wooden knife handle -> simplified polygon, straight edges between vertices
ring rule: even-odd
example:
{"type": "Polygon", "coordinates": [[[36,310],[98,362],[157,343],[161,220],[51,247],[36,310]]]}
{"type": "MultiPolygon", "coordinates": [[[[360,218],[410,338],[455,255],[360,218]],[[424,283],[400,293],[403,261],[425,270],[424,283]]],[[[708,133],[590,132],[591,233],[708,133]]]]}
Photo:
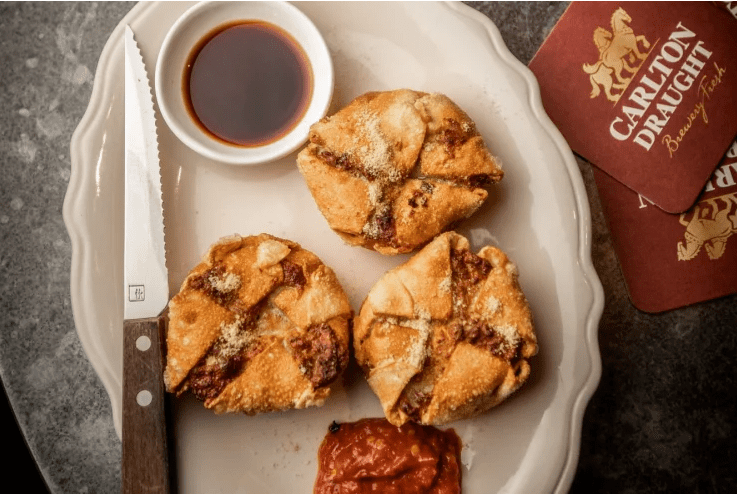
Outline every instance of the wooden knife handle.
{"type": "Polygon", "coordinates": [[[166,324],[166,311],[156,318],[124,321],[123,357],[123,413],[122,436],[122,493],[170,493],[170,487],[165,408],[163,344],[166,324]]]}

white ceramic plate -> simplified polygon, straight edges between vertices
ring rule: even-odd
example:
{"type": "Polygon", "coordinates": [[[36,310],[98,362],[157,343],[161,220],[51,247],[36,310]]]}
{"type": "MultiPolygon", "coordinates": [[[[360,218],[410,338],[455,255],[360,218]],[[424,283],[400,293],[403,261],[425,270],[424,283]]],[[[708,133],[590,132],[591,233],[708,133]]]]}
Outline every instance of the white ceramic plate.
{"type": "MultiPolygon", "coordinates": [[[[596,332],[603,307],[603,293],[590,258],[590,215],[584,186],[571,151],[543,111],[534,75],[508,52],[495,26],[486,17],[461,3],[297,3],[321,30],[332,52],[336,79],[332,112],[363,92],[404,87],[447,94],[471,115],[490,148],[502,159],[507,175],[481,210],[458,230],[477,248],[490,242],[499,245],[516,263],[536,321],[540,348],[529,382],[505,403],[475,419],[451,425],[463,440],[463,492],[564,492],[569,489],[577,464],[583,411],[601,376],[596,332]]],[[[64,216],[73,244],[71,287],[74,318],[83,347],[110,395],[116,428],[120,434],[122,353],[123,167],[123,25],[129,23],[136,34],[151,78],[163,36],[189,3],[138,4],[113,32],[101,55],[89,107],[72,140],[72,174],[64,206],[64,216]]],[[[320,215],[295,165],[295,153],[275,163],[248,168],[213,163],[192,153],[159,120],[163,194],[170,287],[173,293],[210,244],[225,235],[267,232],[299,242],[335,270],[357,311],[365,294],[382,273],[408,257],[387,257],[343,244],[320,215]]],[[[315,477],[317,448],[332,420],[349,421],[382,414],[380,405],[361,377],[349,379],[322,408],[249,417],[237,415],[216,416],[190,399],[175,400],[172,424],[180,492],[310,492],[315,477]]]]}

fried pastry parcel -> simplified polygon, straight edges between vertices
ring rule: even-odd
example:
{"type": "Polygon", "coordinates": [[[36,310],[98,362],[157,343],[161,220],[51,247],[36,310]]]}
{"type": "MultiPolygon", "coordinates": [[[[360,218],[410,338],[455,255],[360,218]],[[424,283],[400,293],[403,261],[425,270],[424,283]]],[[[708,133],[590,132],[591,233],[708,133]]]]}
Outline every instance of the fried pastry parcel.
{"type": "Polygon", "coordinates": [[[311,127],[308,145],[297,155],[298,166],[318,207],[333,230],[348,244],[362,246],[387,255],[410,252],[474,213],[488,197],[487,188],[501,180],[503,175],[500,163],[492,156],[470,117],[446,96],[402,89],[383,92],[372,92],[360,96],[334,115],[324,118],[311,127]]]}
{"type": "Polygon", "coordinates": [[[293,242],[264,234],[246,237],[235,236],[222,239],[212,246],[202,261],[188,274],[178,294],[170,300],[165,381],[167,391],[179,394],[189,390],[209,408],[217,412],[243,412],[249,414],[321,405],[330,392],[330,385],[348,364],[351,313],[347,297],[333,271],[322,263],[318,257],[293,242]]]}
{"type": "Polygon", "coordinates": [[[438,236],[407,262],[385,273],[369,292],[355,321],[353,340],[356,359],[365,371],[369,384],[380,400],[387,419],[398,427],[409,420],[428,425],[438,425],[474,416],[500,403],[521,386],[530,375],[529,358],[537,354],[538,346],[528,302],[519,286],[517,268],[499,248],[487,246],[475,254],[470,251],[468,241],[453,231],[438,236]]]}

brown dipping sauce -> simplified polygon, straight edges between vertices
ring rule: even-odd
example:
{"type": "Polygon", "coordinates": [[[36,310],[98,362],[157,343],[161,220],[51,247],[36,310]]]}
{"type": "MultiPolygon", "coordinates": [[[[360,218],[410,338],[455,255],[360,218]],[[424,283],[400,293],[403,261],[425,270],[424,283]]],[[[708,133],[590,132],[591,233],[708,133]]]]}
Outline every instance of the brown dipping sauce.
{"type": "Polygon", "coordinates": [[[452,429],[443,431],[431,426],[424,426],[409,422],[400,427],[394,426],[385,419],[371,418],[350,423],[332,424],[318,451],[318,472],[313,493],[461,493],[461,474],[460,463],[461,441],[452,429]]]}
{"type": "Polygon", "coordinates": [[[207,134],[227,144],[248,147],[261,146],[277,140],[291,131],[304,115],[311,99],[313,90],[313,76],[310,63],[302,48],[294,38],[276,25],[262,21],[237,21],[219,26],[206,35],[194,48],[188,58],[183,77],[184,99],[191,117],[207,134]]]}

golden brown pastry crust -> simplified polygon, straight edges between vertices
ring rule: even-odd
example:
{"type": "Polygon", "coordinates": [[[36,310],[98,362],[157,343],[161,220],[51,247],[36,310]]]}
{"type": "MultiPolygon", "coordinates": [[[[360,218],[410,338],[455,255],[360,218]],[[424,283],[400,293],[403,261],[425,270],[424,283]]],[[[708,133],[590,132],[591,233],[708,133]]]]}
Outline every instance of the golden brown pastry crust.
{"type": "Polygon", "coordinates": [[[330,385],[347,365],[352,312],[346,295],[333,272],[313,254],[291,241],[262,234],[257,236],[223,238],[212,246],[201,262],[188,274],[178,294],[170,300],[166,367],[164,377],[167,391],[179,394],[190,390],[209,408],[217,412],[243,412],[249,414],[321,405],[330,392],[330,385]]]}
{"type": "Polygon", "coordinates": [[[362,246],[386,254],[407,253],[426,243],[439,233],[473,214],[488,197],[487,187],[501,180],[503,175],[500,164],[490,153],[471,118],[446,96],[402,89],[384,92],[372,92],[359,96],[337,113],[314,124],[310,129],[309,144],[298,155],[297,162],[316,203],[332,229],[349,244],[362,246]]]}
{"type": "Polygon", "coordinates": [[[466,239],[455,232],[447,232],[438,236],[407,262],[385,273],[369,292],[354,323],[353,344],[357,361],[365,371],[369,384],[379,398],[388,420],[398,426],[410,419],[423,424],[438,425],[474,416],[498,404],[521,386],[528,378],[530,371],[528,360],[538,349],[529,305],[519,285],[517,268],[500,249],[488,246],[473,254],[466,239]]]}

